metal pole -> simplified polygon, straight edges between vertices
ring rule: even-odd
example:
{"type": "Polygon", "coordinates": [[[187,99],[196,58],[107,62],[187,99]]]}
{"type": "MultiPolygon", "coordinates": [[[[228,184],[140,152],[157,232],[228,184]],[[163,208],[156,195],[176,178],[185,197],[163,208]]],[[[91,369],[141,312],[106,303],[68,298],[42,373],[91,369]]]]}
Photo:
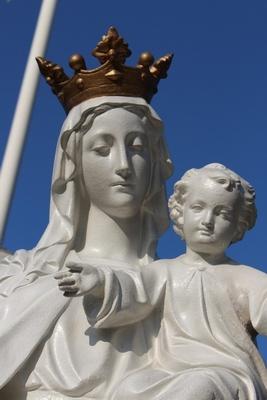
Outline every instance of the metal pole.
{"type": "Polygon", "coordinates": [[[39,71],[34,57],[44,55],[55,11],[57,0],[43,0],[40,11],[26,67],[16,107],[10,131],[6,148],[0,173],[0,242],[2,242],[11,201],[17,174],[29,123],[34,99],[37,87],[39,75],[39,71]]]}

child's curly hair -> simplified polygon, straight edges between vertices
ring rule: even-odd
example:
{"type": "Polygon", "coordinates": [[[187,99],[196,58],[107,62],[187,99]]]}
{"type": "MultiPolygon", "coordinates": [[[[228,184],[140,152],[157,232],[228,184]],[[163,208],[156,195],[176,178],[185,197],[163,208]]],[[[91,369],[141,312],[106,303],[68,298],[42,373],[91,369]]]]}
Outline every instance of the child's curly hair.
{"type": "Polygon", "coordinates": [[[181,179],[174,184],[174,192],[170,198],[168,204],[170,212],[170,217],[174,224],[173,230],[184,239],[182,218],[183,214],[183,206],[186,199],[191,179],[201,174],[223,186],[226,190],[231,191],[235,190],[239,191],[241,197],[241,201],[238,224],[236,233],[231,243],[234,243],[242,239],[246,231],[250,229],[255,225],[257,214],[255,203],[255,190],[249,183],[232,171],[221,164],[213,163],[205,166],[199,169],[191,169],[186,172],[181,179]]]}

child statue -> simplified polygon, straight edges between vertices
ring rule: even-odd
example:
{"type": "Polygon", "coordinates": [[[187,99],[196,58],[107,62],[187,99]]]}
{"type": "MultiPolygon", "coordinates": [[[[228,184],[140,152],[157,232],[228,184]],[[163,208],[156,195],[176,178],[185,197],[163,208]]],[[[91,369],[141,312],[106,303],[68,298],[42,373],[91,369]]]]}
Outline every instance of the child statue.
{"type": "Polygon", "coordinates": [[[186,241],[186,253],[174,259],[158,260],[141,269],[130,272],[105,266],[97,269],[93,266],[72,266],[69,272],[61,272],[58,276],[60,289],[71,295],[84,295],[84,303],[89,320],[98,328],[106,329],[124,326],[151,318],[153,312],[161,320],[160,324],[150,325],[150,335],[154,350],[149,363],[141,368],[129,372],[112,395],[111,399],[166,400],[263,400],[267,398],[267,375],[265,366],[259,354],[255,341],[257,334],[267,335],[267,274],[230,259],[225,252],[230,245],[242,239],[246,231],[254,226],[256,218],[255,191],[246,181],[221,164],[210,164],[202,168],[189,170],[175,185],[174,192],[169,201],[170,214],[174,224],[174,230],[186,241]],[[99,308],[89,309],[93,296],[100,298],[99,308]]]}

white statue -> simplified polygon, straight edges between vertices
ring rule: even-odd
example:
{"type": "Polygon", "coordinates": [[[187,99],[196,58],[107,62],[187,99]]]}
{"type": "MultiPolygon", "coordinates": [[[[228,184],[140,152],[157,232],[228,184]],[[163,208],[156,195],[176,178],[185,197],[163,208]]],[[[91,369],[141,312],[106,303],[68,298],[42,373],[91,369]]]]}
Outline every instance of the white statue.
{"type": "Polygon", "coordinates": [[[150,333],[153,350],[149,364],[129,373],[111,395],[112,400],[132,399],[147,400],[153,399],[170,400],[267,400],[267,375],[265,366],[258,352],[255,342],[256,334],[267,335],[267,276],[262,272],[234,261],[224,254],[229,245],[241,239],[246,231],[252,228],[256,220],[255,195],[253,188],[235,173],[220,164],[210,164],[203,168],[189,170],[177,184],[169,203],[174,229],[186,241],[186,253],[174,259],[156,261],[145,267],[130,273],[122,269],[112,269],[107,266],[98,268],[88,265],[72,266],[72,270],[65,275],[58,276],[60,284],[67,290],[74,286],[76,290],[75,296],[83,294],[87,305],[89,319],[97,328],[107,329],[138,324],[138,320],[152,322],[152,311],[162,318],[160,325],[150,326],[150,333]],[[103,299],[98,311],[90,310],[90,294],[98,287],[96,296],[103,299]]]}
{"type": "Polygon", "coordinates": [[[7,256],[8,255],[12,253],[9,252],[5,249],[0,247],[0,260],[7,256]]]}
{"type": "MultiPolygon", "coordinates": [[[[164,143],[162,122],[148,104],[155,93],[160,79],[165,78],[173,56],[168,54],[156,61],[150,53],[142,53],[135,68],[124,65],[125,60],[131,53],[123,39],[113,26],[98,44],[93,52],[102,65],[94,70],[87,70],[83,57],[76,54],[71,57],[69,63],[75,74],[69,78],[62,67],[43,58],[37,59],[40,70],[63,106],[68,115],[62,128],[56,152],[51,191],[50,217],[48,226],[36,247],[30,251],[22,250],[0,262],[0,400],[75,400],[88,399],[107,400],[127,371],[147,365],[152,347],[146,339],[146,332],[151,333],[142,321],[133,326],[109,330],[97,329],[88,322],[87,303],[82,296],[72,297],[81,294],[73,286],[66,291],[61,281],[62,277],[80,271],[80,264],[105,266],[134,271],[154,260],[158,237],[168,228],[167,202],[165,192],[165,181],[171,174],[173,168],[164,143]],[[72,266],[68,273],[68,265],[72,266]]],[[[100,269],[95,274],[95,284],[91,281],[90,313],[98,313],[103,293],[97,284],[102,274],[100,269]]]]}
{"type": "MultiPolygon", "coordinates": [[[[67,263],[83,263],[105,265],[132,270],[153,260],[158,238],[168,225],[167,207],[164,182],[171,172],[171,164],[164,144],[161,121],[144,99],[112,96],[87,100],[72,109],[63,125],[56,154],[52,184],[50,222],[38,245],[32,251],[20,251],[4,260],[1,265],[0,306],[1,313],[0,340],[0,366],[1,399],[77,399],[92,398],[104,400],[117,381],[129,367],[134,368],[147,362],[149,347],[145,340],[143,324],[139,323],[134,327],[105,331],[95,329],[88,323],[82,297],[68,299],[72,292],[61,294],[53,274],[64,269],[67,263]]],[[[96,300],[90,305],[97,310],[100,302],[96,300]]]]}

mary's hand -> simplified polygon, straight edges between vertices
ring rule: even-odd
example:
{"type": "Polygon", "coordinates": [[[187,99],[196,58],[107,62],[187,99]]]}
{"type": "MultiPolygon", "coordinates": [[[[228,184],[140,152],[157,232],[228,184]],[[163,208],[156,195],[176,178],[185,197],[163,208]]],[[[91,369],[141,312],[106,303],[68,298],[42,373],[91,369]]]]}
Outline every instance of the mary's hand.
{"type": "Polygon", "coordinates": [[[104,274],[99,267],[86,264],[78,264],[70,263],[65,266],[69,269],[55,274],[55,279],[58,280],[58,286],[60,290],[64,292],[64,296],[68,297],[81,296],[85,295],[89,293],[98,297],[102,297],[104,293],[104,274]]]}

